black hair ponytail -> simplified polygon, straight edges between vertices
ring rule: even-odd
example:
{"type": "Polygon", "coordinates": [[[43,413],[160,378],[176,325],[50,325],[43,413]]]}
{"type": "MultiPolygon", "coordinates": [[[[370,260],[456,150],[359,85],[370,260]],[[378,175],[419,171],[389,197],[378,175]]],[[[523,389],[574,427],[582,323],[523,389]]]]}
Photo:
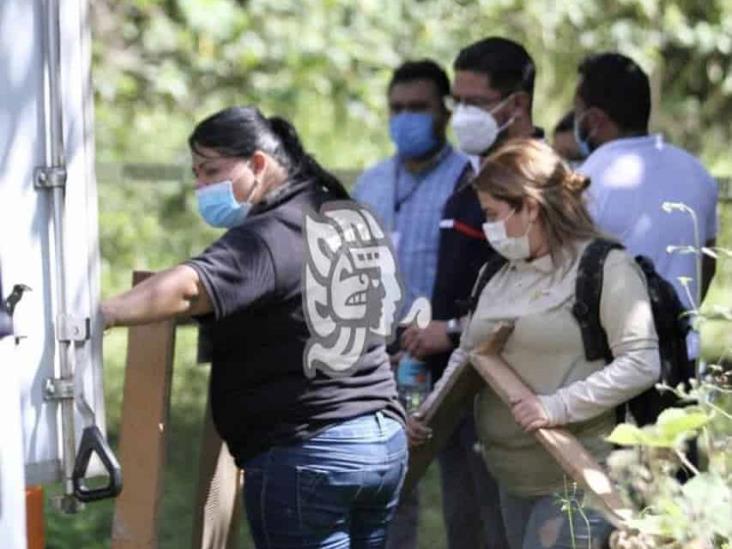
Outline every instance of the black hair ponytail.
{"type": "Polygon", "coordinates": [[[291,164],[292,174],[315,178],[338,198],[349,198],[349,193],[342,184],[335,176],[325,169],[309,154],[305,151],[294,127],[286,119],[276,116],[268,117],[268,122],[273,132],[279,139],[291,164]]]}
{"type": "Polygon", "coordinates": [[[348,198],[349,194],[337,178],[321,166],[312,156],[305,152],[295,129],[287,120],[277,116],[267,118],[255,107],[231,107],[218,112],[199,123],[189,138],[189,145],[192,151],[201,153],[201,147],[211,148],[226,156],[249,158],[257,149],[272,155],[287,170],[290,177],[302,177],[315,179],[329,190],[338,198],[348,198]]]}

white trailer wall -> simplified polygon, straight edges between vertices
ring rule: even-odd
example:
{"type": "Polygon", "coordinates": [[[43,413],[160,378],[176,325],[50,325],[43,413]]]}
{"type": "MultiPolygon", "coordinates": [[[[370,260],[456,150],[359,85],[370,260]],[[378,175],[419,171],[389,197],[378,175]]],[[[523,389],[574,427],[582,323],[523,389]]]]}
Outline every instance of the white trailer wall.
{"type": "MultiPolygon", "coordinates": [[[[0,262],[4,292],[8,294],[15,284],[22,283],[32,288],[17,306],[14,321],[16,339],[8,338],[0,349],[0,384],[13,377],[18,380],[17,392],[21,405],[25,477],[28,484],[45,483],[59,480],[61,451],[58,404],[43,400],[45,379],[58,376],[58,349],[55,337],[56,302],[54,242],[49,191],[34,189],[34,169],[47,164],[48,101],[44,89],[43,51],[45,27],[43,0],[1,0],[0,5],[0,262]]],[[[91,319],[91,339],[75,345],[76,397],[85,399],[95,411],[97,423],[104,431],[104,408],[101,373],[101,334],[98,315],[99,267],[96,184],[94,173],[93,112],[90,78],[90,35],[87,0],[60,0],[60,82],[63,116],[63,140],[68,173],[65,202],[66,286],[69,315],[91,319]]],[[[77,444],[83,428],[92,418],[82,416],[76,408],[76,432],[77,444]]],[[[12,454],[12,442],[2,437],[3,460],[12,454]]],[[[13,405],[8,402],[0,402],[0,407],[13,405]]]]}

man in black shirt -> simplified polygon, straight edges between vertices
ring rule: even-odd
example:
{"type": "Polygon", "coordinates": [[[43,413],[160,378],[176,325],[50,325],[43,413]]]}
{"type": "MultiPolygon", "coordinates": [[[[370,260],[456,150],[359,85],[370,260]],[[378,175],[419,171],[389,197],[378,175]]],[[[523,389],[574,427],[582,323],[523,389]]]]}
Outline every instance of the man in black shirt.
{"type": "MultiPolygon", "coordinates": [[[[410,328],[404,333],[403,342],[406,349],[415,356],[428,359],[433,369],[433,380],[442,375],[451,351],[459,344],[466,303],[481,267],[494,252],[487,243],[482,228],[485,218],[476,194],[469,182],[482,160],[508,139],[534,136],[542,139],[543,131],[533,126],[532,109],[535,70],[533,60],[522,46],[505,38],[489,37],[461,49],[454,63],[455,77],[452,88],[453,110],[452,124],[461,151],[473,156],[473,166],[463,174],[463,182],[447,202],[443,211],[437,273],[433,294],[433,322],[425,329],[410,328]]],[[[439,457],[442,483],[443,501],[449,548],[482,547],[491,549],[507,547],[503,530],[496,483],[487,471],[480,455],[476,450],[477,439],[471,410],[466,410],[465,418],[439,457]]]]}

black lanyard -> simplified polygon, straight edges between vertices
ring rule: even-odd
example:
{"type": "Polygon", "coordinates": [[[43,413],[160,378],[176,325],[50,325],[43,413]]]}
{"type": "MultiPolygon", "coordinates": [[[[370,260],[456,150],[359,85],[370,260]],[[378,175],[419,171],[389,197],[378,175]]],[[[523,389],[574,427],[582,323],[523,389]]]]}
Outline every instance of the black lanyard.
{"type": "Polygon", "coordinates": [[[406,194],[400,196],[399,189],[400,176],[402,171],[401,163],[397,162],[395,167],[394,184],[394,213],[396,217],[400,212],[402,205],[410,199],[415,193],[420,185],[421,181],[415,180],[406,194]]]}
{"type": "Polygon", "coordinates": [[[399,159],[395,160],[394,175],[393,203],[395,216],[399,214],[402,206],[405,203],[413,196],[423,181],[428,177],[430,172],[438,166],[448,155],[449,149],[447,145],[443,145],[439,152],[435,155],[434,160],[421,174],[419,178],[415,177],[415,180],[412,186],[405,195],[399,196],[399,182],[403,166],[399,159]]]}

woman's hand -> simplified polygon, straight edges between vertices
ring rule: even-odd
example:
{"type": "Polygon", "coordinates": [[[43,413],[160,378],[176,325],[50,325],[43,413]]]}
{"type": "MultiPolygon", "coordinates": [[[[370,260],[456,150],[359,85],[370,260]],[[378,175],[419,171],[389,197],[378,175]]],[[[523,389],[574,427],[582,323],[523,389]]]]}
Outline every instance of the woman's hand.
{"type": "Polygon", "coordinates": [[[550,426],[549,416],[537,396],[532,393],[518,400],[511,402],[511,411],[516,422],[527,432],[531,432],[541,428],[550,426]]]}
{"type": "Polygon", "coordinates": [[[423,423],[421,418],[418,414],[414,414],[407,417],[407,423],[406,427],[409,444],[410,447],[420,446],[432,438],[432,430],[423,423]]]}

